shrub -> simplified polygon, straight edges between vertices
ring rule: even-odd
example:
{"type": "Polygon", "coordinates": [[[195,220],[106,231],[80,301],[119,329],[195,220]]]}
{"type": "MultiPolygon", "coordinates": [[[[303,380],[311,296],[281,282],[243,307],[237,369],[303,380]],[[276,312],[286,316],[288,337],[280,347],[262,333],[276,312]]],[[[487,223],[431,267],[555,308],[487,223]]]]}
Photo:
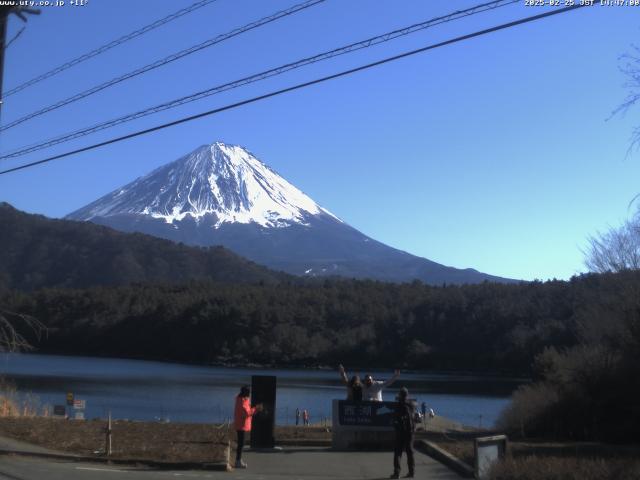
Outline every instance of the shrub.
{"type": "Polygon", "coordinates": [[[542,382],[534,384],[520,386],[513,395],[511,403],[501,414],[497,423],[498,429],[506,431],[512,436],[519,436],[523,437],[544,434],[555,430],[554,417],[558,408],[559,396],[555,388],[547,383],[542,382]]]}

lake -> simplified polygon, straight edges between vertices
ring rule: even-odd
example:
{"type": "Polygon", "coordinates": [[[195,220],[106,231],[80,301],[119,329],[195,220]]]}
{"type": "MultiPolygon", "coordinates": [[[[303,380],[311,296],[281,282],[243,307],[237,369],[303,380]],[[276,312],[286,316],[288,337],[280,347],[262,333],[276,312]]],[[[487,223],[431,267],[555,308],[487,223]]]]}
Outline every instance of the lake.
{"type": "MultiPolygon", "coordinates": [[[[5,354],[0,357],[0,375],[15,383],[21,397],[30,396],[42,405],[64,405],[67,392],[73,392],[76,399],[86,399],[85,418],[107,417],[109,410],[114,418],[137,420],[162,420],[186,422],[219,423],[231,417],[234,398],[242,384],[250,384],[252,375],[277,375],[277,424],[293,424],[295,408],[309,409],[312,423],[331,416],[331,399],[345,397],[345,388],[340,382],[337,371],[302,369],[265,369],[210,367],[136,360],[30,354],[5,354]]],[[[427,403],[437,414],[468,425],[492,426],[503,408],[508,404],[509,395],[521,382],[507,379],[430,373],[402,373],[400,379],[384,393],[384,400],[393,400],[400,386],[408,386],[411,397],[427,403]]],[[[387,379],[393,372],[352,372],[347,368],[348,375],[370,373],[377,379],[387,379]]]]}

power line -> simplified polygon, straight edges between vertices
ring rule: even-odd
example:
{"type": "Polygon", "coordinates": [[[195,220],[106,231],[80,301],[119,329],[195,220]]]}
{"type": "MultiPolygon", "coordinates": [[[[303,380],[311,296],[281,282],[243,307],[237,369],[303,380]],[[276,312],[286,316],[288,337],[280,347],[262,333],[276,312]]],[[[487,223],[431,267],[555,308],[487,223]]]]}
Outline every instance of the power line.
{"type": "Polygon", "coordinates": [[[212,46],[249,31],[311,7],[327,0],[308,0],[306,1],[253,22],[220,35],[201,43],[175,53],[108,81],[24,116],[5,125],[0,127],[0,132],[4,131],[39,116],[92,95],[105,89],[180,59],[191,54],[212,46]]]}
{"type": "Polygon", "coordinates": [[[373,37],[293,62],[237,80],[210,88],[187,96],[178,98],[152,107],[72,132],[41,142],[23,147],[8,153],[0,154],[0,160],[17,157],[69,141],[109,128],[211,96],[220,93],[285,73],[292,70],[389,41],[441,24],[515,3],[519,3],[522,0],[496,0],[463,10],[456,11],[446,15],[433,18],[429,20],[373,37]]]}
{"type": "Polygon", "coordinates": [[[14,41],[16,41],[24,31],[26,28],[26,26],[24,26],[8,41],[7,41],[4,47],[5,51],[14,41]]]}
{"type": "Polygon", "coordinates": [[[209,4],[218,0],[200,0],[188,7],[179,10],[137,30],[116,39],[91,51],[77,57],[11,89],[4,94],[4,99],[14,94],[68,69],[124,43],[144,34],[209,4]]]}
{"type": "Polygon", "coordinates": [[[166,123],[91,145],[5,170],[0,171],[0,175],[17,171],[56,160],[111,144],[147,134],[167,128],[249,104],[286,93],[355,73],[444,46],[460,42],[491,33],[556,15],[587,6],[592,6],[586,3],[581,5],[575,5],[557,9],[513,21],[434,44],[393,56],[334,74],[295,85],[255,97],[166,123]]]}

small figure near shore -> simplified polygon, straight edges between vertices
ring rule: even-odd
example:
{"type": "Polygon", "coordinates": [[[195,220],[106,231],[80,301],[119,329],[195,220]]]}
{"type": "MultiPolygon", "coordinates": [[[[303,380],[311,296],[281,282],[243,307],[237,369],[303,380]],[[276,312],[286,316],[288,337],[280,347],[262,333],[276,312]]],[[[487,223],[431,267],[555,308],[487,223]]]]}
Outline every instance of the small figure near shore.
{"type": "Polygon", "coordinates": [[[406,387],[402,387],[398,395],[396,408],[393,415],[393,423],[395,430],[395,436],[394,459],[393,461],[394,471],[390,478],[395,479],[399,478],[401,468],[400,462],[403,451],[407,453],[408,473],[405,478],[413,478],[415,473],[415,464],[413,452],[413,443],[415,427],[415,407],[414,402],[408,399],[408,391],[406,387]]]}
{"type": "Polygon", "coordinates": [[[299,408],[296,408],[295,415],[295,425],[297,426],[299,425],[300,417],[301,413],[299,408]]]}
{"type": "Polygon", "coordinates": [[[242,452],[244,445],[246,432],[251,432],[252,417],[255,413],[263,410],[262,404],[258,404],[253,407],[250,404],[250,387],[246,385],[240,388],[240,393],[236,396],[234,414],[234,426],[237,433],[237,447],[235,468],[247,468],[247,464],[242,459],[242,452]]]}
{"type": "Polygon", "coordinates": [[[309,424],[309,411],[306,409],[304,409],[302,413],[303,420],[303,424],[306,426],[310,425],[309,424]]]}

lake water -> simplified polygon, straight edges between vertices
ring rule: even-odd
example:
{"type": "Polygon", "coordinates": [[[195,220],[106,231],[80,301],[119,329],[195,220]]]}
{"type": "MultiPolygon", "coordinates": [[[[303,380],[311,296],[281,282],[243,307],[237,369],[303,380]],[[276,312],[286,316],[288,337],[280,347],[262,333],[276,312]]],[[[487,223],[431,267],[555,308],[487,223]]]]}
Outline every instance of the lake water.
{"type": "MultiPolygon", "coordinates": [[[[86,400],[85,418],[105,418],[109,410],[114,418],[137,420],[164,420],[188,422],[219,423],[232,416],[233,400],[241,385],[251,383],[251,375],[277,375],[277,424],[293,424],[295,408],[309,409],[312,423],[331,416],[331,399],[345,397],[345,387],[341,385],[337,372],[305,369],[260,369],[209,367],[135,360],[26,354],[5,354],[0,357],[0,375],[15,383],[21,396],[30,395],[44,405],[64,405],[67,392],[73,392],[76,398],[86,400]]],[[[425,402],[438,414],[469,425],[491,426],[507,403],[509,395],[517,386],[519,382],[504,379],[421,373],[403,373],[398,381],[384,393],[385,400],[393,400],[400,386],[408,386],[412,398],[425,402]]],[[[375,379],[389,378],[391,372],[372,372],[375,379]]],[[[370,372],[348,372],[362,374],[370,372]]]]}

